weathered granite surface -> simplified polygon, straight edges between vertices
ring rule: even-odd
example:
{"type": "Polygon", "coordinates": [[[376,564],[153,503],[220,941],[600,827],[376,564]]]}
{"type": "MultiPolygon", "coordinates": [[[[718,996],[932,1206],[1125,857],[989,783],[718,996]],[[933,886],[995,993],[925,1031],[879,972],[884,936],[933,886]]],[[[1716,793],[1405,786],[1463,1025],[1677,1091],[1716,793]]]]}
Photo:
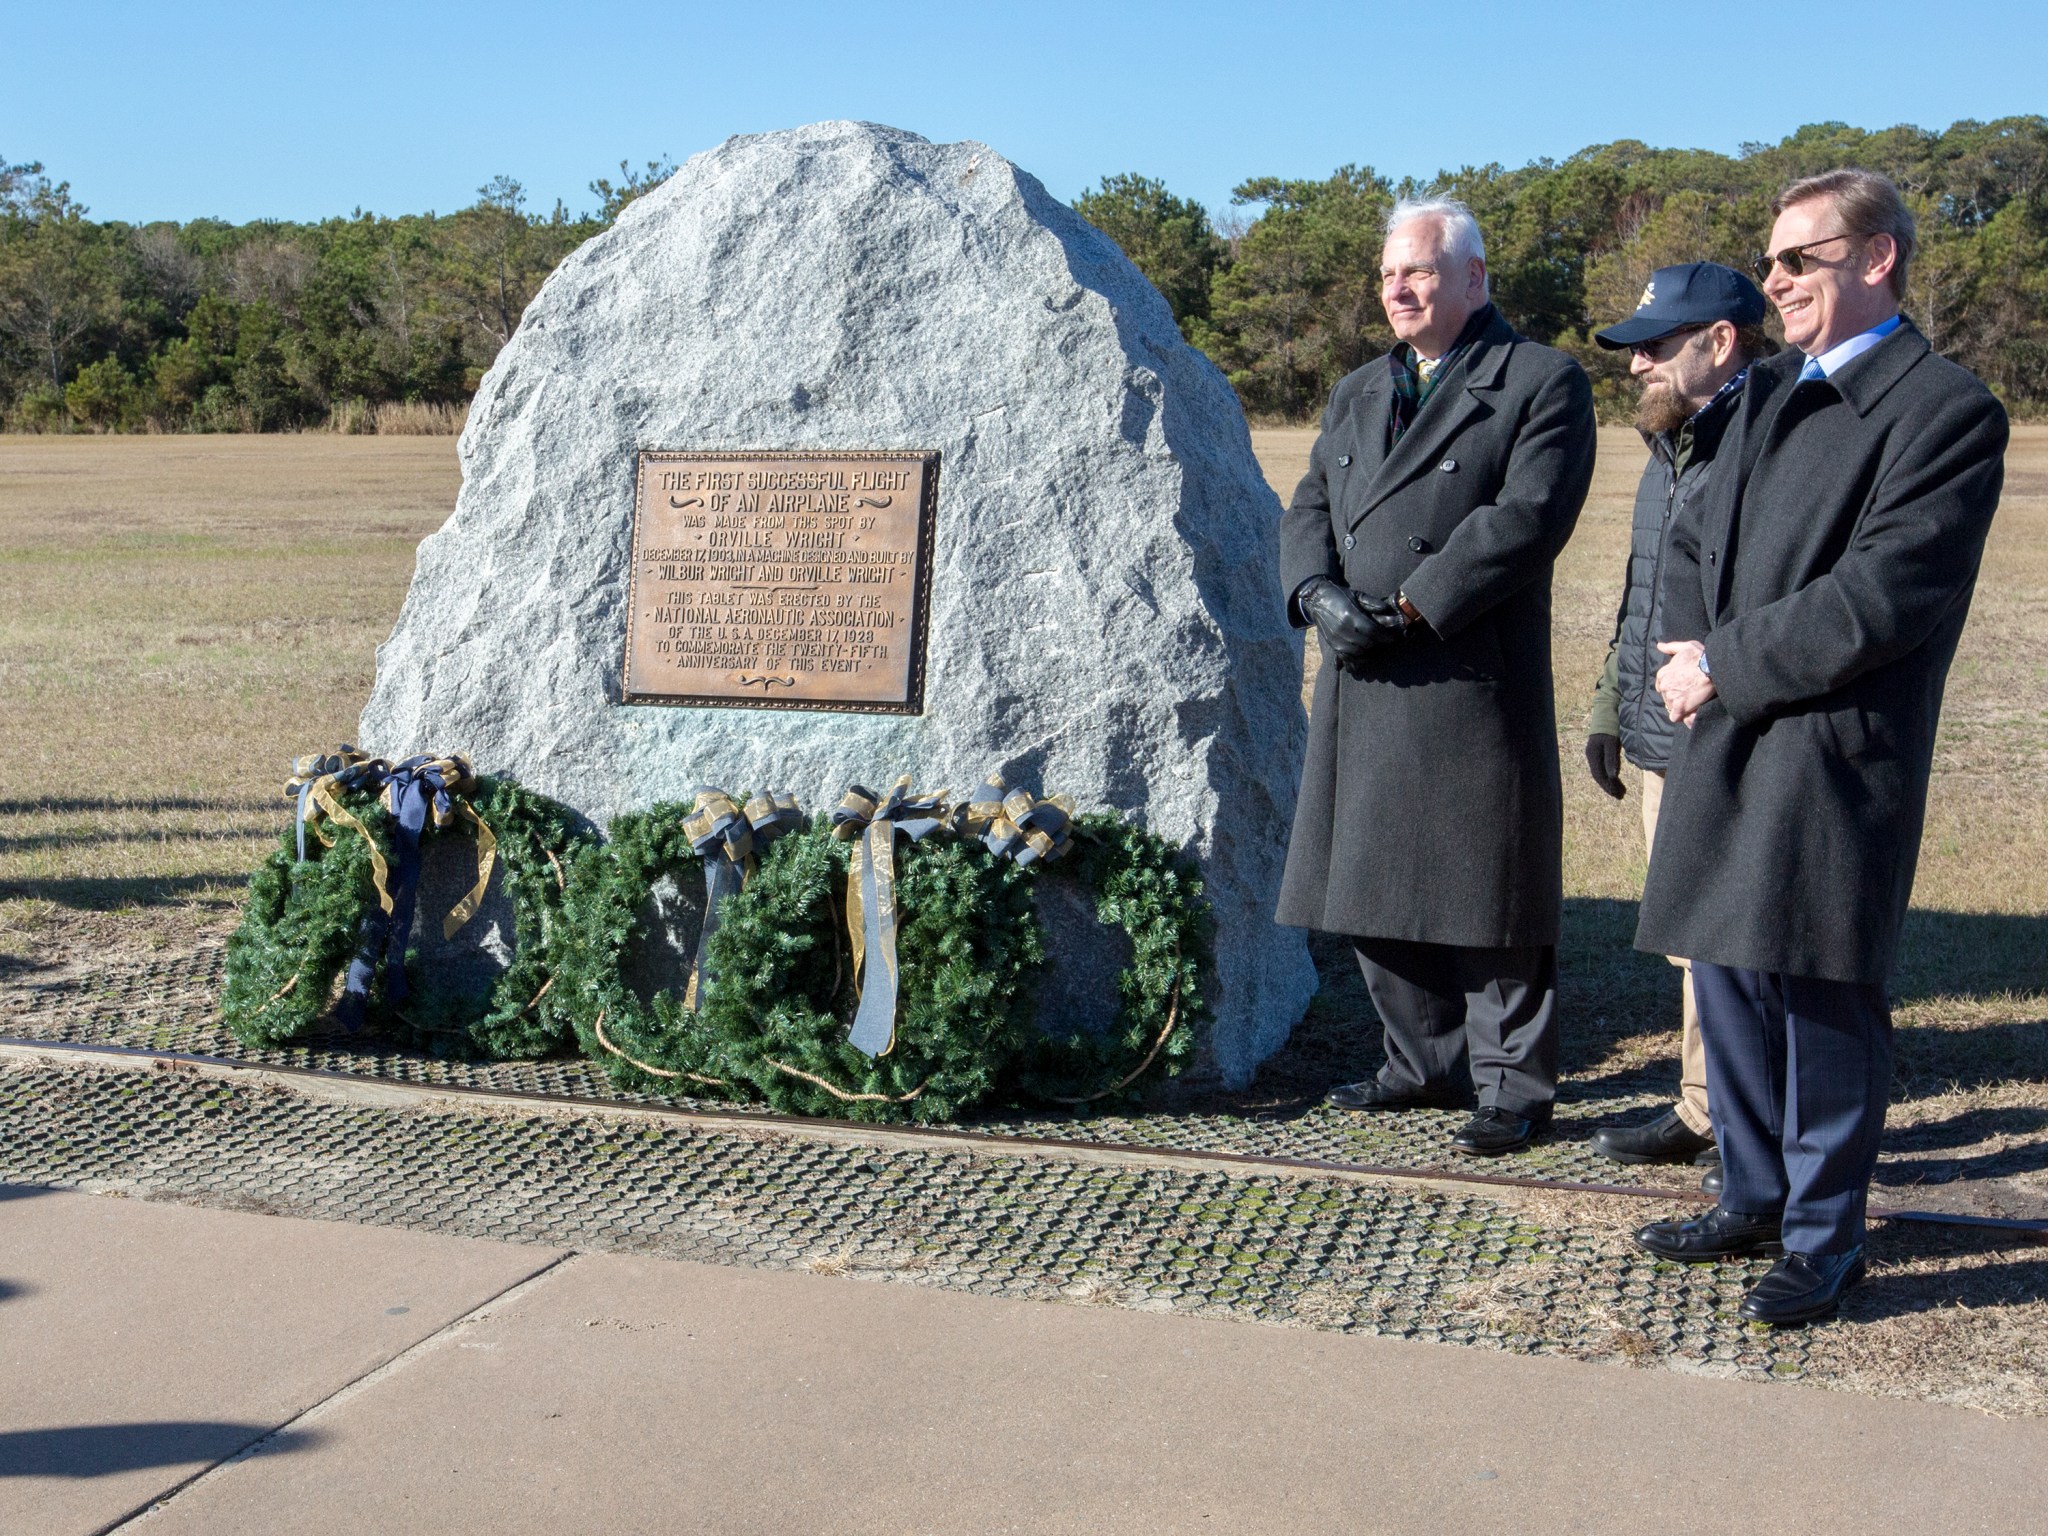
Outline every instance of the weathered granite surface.
{"type": "Polygon", "coordinates": [[[970,790],[993,767],[1012,783],[1131,813],[1200,855],[1219,924],[1214,1059],[1238,1083],[1283,1040],[1315,987],[1302,933],[1271,922],[1305,738],[1298,637],[1285,626],[1276,572],[1277,503],[1255,464],[1241,411],[1221,374],[1181,339],[1165,303],[1115,246],[1023,172],[979,143],[940,145],[882,126],[841,122],[731,140],[698,156],[560,265],[483,382],[460,445],[465,481],[452,519],[421,545],[413,588],[380,661],[359,739],[375,753],[454,749],[603,820],[710,781],[737,788],[790,788],[812,809],[832,804],[850,781],[970,790]],[[942,456],[925,714],[919,717],[619,705],[636,452],[639,448],[937,448],[942,456]]]}

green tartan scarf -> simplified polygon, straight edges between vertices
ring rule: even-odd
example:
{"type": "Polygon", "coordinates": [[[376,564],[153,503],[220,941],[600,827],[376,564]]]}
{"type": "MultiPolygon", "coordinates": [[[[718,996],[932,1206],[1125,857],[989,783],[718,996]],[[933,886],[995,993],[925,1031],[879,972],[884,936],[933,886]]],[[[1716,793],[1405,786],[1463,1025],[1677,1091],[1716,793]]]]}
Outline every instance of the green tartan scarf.
{"type": "Polygon", "coordinates": [[[1447,376],[1463,353],[1483,334],[1493,316],[1493,306],[1489,303],[1473,314],[1451,348],[1446,351],[1427,379],[1422,376],[1416,351],[1406,342],[1398,342],[1389,355],[1393,394],[1390,417],[1390,447],[1398,442],[1413,423],[1438,382],[1447,376]]]}

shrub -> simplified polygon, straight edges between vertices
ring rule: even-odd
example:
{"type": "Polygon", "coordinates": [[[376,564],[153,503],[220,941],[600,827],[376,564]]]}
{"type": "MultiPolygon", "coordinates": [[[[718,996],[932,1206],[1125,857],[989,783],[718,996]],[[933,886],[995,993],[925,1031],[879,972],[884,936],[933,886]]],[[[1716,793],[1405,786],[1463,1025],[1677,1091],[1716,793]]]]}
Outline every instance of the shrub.
{"type": "Polygon", "coordinates": [[[63,391],[64,405],[72,419],[80,425],[104,431],[136,425],[143,413],[140,408],[142,396],[134,380],[116,358],[110,356],[83,367],[63,391]]]}

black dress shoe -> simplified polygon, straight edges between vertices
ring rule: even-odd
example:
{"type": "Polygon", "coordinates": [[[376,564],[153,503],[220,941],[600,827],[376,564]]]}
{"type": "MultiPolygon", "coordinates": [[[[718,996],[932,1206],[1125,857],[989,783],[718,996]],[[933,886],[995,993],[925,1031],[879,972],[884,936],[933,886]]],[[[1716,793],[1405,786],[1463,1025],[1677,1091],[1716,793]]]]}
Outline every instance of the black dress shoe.
{"type": "Polygon", "coordinates": [[[1624,1165],[1660,1162],[1681,1163],[1694,1161],[1704,1150],[1714,1146],[1713,1138],[1694,1133],[1672,1108],[1648,1124],[1632,1127],[1604,1126],[1597,1129],[1591,1140],[1592,1150],[1624,1165]]]}
{"type": "Polygon", "coordinates": [[[1452,1145],[1467,1153],[1483,1156],[1496,1156],[1523,1149],[1528,1145],[1536,1129],[1535,1120],[1495,1106],[1488,1106],[1480,1109],[1451,1139],[1452,1145]]]}
{"type": "Polygon", "coordinates": [[[1446,1097],[1387,1087],[1375,1077],[1360,1082],[1334,1087],[1326,1094],[1326,1102],[1337,1108],[1360,1111],[1393,1110],[1425,1108],[1456,1108],[1456,1102],[1446,1097]]]}
{"type": "Polygon", "coordinates": [[[1781,1220],[1779,1213],[1740,1213],[1717,1206],[1704,1216],[1688,1220],[1670,1219],[1649,1223],[1634,1235],[1638,1245],[1658,1257],[1693,1262],[1779,1251],[1781,1220]]]}
{"type": "Polygon", "coordinates": [[[1828,1255],[1785,1254],[1750,1291],[1738,1309],[1743,1318],[1775,1326],[1794,1326],[1814,1321],[1834,1313],[1843,1294],[1864,1277],[1866,1267],[1861,1246],[1846,1254],[1828,1255]]]}
{"type": "Polygon", "coordinates": [[[1708,1166],[1701,1179],[1700,1190],[1719,1196],[1724,1188],[1723,1165],[1717,1160],[1708,1166]]]}

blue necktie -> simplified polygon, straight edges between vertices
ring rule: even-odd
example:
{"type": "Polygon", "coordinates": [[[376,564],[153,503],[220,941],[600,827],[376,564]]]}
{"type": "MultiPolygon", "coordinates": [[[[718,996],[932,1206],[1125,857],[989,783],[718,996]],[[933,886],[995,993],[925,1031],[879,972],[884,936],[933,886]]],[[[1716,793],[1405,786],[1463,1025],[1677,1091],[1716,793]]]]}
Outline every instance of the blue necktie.
{"type": "Polygon", "coordinates": [[[1808,358],[1802,369],[1797,382],[1802,383],[1813,381],[1823,381],[1827,378],[1818,358],[1808,358]]]}

